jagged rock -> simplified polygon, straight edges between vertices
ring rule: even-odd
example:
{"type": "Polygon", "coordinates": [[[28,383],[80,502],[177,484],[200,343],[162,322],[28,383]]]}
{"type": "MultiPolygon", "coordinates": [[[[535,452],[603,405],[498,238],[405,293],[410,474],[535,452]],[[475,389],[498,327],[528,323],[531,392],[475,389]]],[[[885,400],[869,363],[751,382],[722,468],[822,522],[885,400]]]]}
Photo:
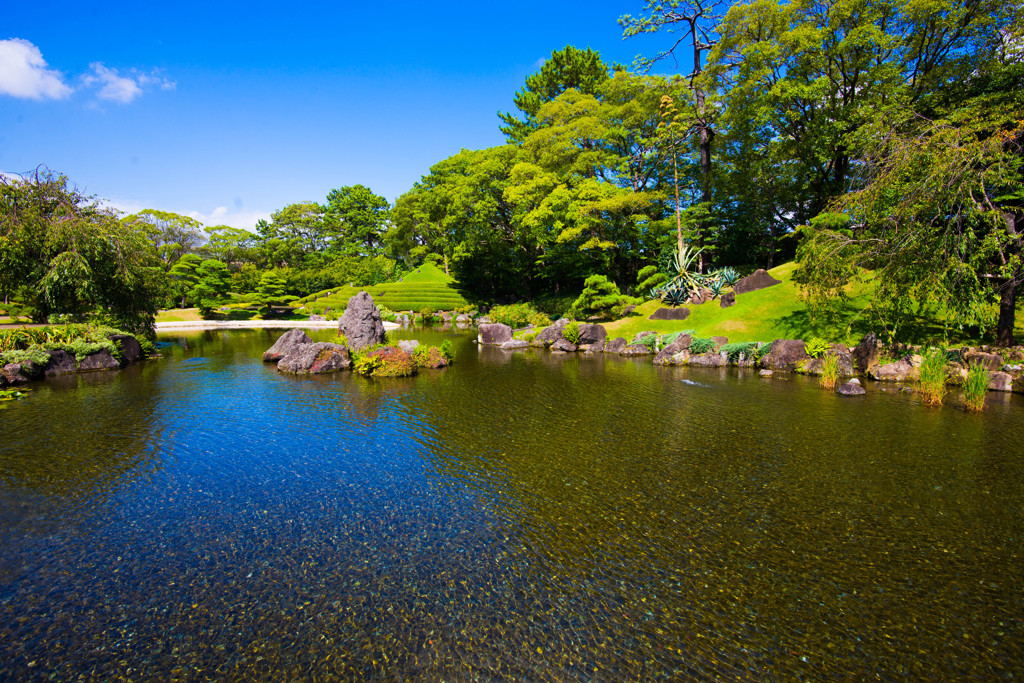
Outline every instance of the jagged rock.
{"type": "Polygon", "coordinates": [[[683,307],[678,308],[660,308],[647,318],[650,320],[658,320],[681,321],[686,319],[691,313],[690,309],[683,307]]]}
{"type": "Polygon", "coordinates": [[[382,319],[378,308],[375,304],[373,299],[366,291],[361,291],[349,299],[346,309],[339,322],[338,331],[346,337],[350,349],[357,350],[384,342],[385,332],[382,319]]]}
{"type": "Polygon", "coordinates": [[[4,383],[8,385],[18,385],[27,383],[41,376],[44,372],[43,368],[30,361],[22,363],[11,363],[4,365],[0,372],[3,378],[4,383]]]}
{"type": "Polygon", "coordinates": [[[774,370],[791,372],[795,370],[798,363],[808,359],[805,343],[801,340],[778,339],[772,342],[768,352],[761,360],[762,367],[774,370]]]}
{"type": "Polygon", "coordinates": [[[911,363],[907,356],[894,362],[876,367],[869,371],[869,376],[878,381],[906,381],[917,379],[919,375],[919,371],[911,363]]]}
{"type": "Polygon", "coordinates": [[[265,352],[262,357],[263,362],[277,362],[286,356],[295,352],[298,346],[312,343],[312,339],[303,331],[299,329],[291,329],[282,334],[272,346],[272,347],[265,352]]]}
{"type": "Polygon", "coordinates": [[[570,342],[561,336],[550,346],[550,350],[562,352],[573,352],[577,351],[577,345],[570,342]]]}
{"type": "Polygon", "coordinates": [[[873,332],[869,332],[861,340],[851,353],[855,370],[859,373],[866,373],[877,365],[881,351],[881,343],[877,338],[873,332]]]}
{"type": "Polygon", "coordinates": [[[656,365],[669,365],[673,364],[673,357],[680,352],[689,348],[692,341],[691,335],[687,334],[682,334],[661,350],[655,357],[653,363],[656,365]]]}
{"type": "Polygon", "coordinates": [[[585,348],[581,346],[581,350],[588,354],[592,354],[596,353],[603,352],[606,344],[605,340],[596,343],[588,345],[585,348]]]}
{"type": "Polygon", "coordinates": [[[294,348],[293,352],[281,359],[276,367],[281,371],[298,374],[322,374],[336,372],[350,367],[352,362],[348,349],[344,346],[336,344],[320,342],[302,344],[294,348]]]}
{"type": "Polygon", "coordinates": [[[524,340],[518,339],[512,339],[501,344],[501,349],[512,350],[525,348],[529,348],[530,344],[524,340]]]}
{"type": "Polygon", "coordinates": [[[552,344],[562,336],[561,331],[569,321],[565,318],[561,318],[551,325],[545,328],[538,333],[534,339],[533,346],[548,346],[552,344]]]}
{"type": "Polygon", "coordinates": [[[1009,392],[1013,390],[1013,376],[1008,373],[1000,371],[989,372],[989,378],[988,389],[992,391],[1009,392]]]}
{"type": "Polygon", "coordinates": [[[605,353],[609,353],[618,354],[622,352],[627,345],[627,341],[623,337],[618,337],[606,342],[603,351],[605,353]]]}
{"type": "Polygon", "coordinates": [[[579,346],[594,344],[599,342],[603,342],[606,338],[606,330],[601,324],[579,324],[580,337],[579,346]]]}
{"type": "Polygon", "coordinates": [[[641,344],[628,344],[619,353],[624,356],[641,356],[652,355],[652,351],[645,345],[641,344]]]}
{"type": "Polygon", "coordinates": [[[398,343],[398,347],[407,353],[412,353],[419,345],[419,340],[400,340],[398,343]]]}
{"type": "Polygon", "coordinates": [[[774,278],[763,269],[758,269],[752,274],[739,280],[733,288],[736,295],[743,294],[773,286],[781,283],[781,281],[774,278]]]}
{"type": "Polygon", "coordinates": [[[121,364],[122,366],[137,362],[143,358],[143,355],[140,343],[134,336],[128,335],[112,335],[108,338],[120,348],[122,357],[121,364]]]}
{"type": "Polygon", "coordinates": [[[840,385],[835,389],[836,393],[842,396],[854,396],[866,394],[866,391],[856,379],[840,385]]]}
{"type": "Polygon", "coordinates": [[[714,296],[710,290],[705,288],[703,288],[697,291],[692,292],[689,298],[689,303],[693,305],[702,305],[713,300],[714,296]]]}
{"type": "Polygon", "coordinates": [[[996,371],[1000,369],[1004,363],[1003,358],[999,355],[976,350],[972,350],[963,355],[968,365],[981,365],[991,371],[996,371]]]}
{"type": "Polygon", "coordinates": [[[63,349],[55,349],[47,351],[51,358],[45,367],[45,375],[49,377],[77,372],[78,368],[78,364],[75,356],[63,349]]]}
{"type": "Polygon", "coordinates": [[[483,345],[500,345],[512,339],[513,332],[509,326],[501,323],[486,323],[479,326],[478,331],[478,342],[483,345]]]}
{"type": "Polygon", "coordinates": [[[720,302],[720,307],[725,308],[733,306],[735,303],[735,292],[728,292],[721,295],[720,302]]]}
{"type": "Polygon", "coordinates": [[[815,375],[821,375],[826,357],[834,355],[838,357],[838,372],[840,376],[849,376],[854,374],[853,357],[848,348],[840,344],[833,344],[830,350],[818,358],[813,358],[805,363],[802,368],[804,373],[815,375]]]}
{"type": "Polygon", "coordinates": [[[111,370],[120,368],[122,364],[109,352],[105,348],[85,356],[79,365],[78,369],[80,372],[98,370],[111,370]]]}

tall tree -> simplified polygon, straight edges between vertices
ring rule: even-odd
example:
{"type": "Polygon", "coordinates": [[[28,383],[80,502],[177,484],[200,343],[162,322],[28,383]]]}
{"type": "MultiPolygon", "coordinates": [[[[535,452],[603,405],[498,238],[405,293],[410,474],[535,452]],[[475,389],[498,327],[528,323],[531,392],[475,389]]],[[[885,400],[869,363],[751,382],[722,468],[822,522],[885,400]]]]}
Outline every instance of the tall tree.
{"type": "Polygon", "coordinates": [[[327,196],[327,203],[324,207],[325,220],[335,235],[331,246],[336,250],[351,256],[360,255],[370,257],[379,253],[389,217],[390,206],[386,198],[374,194],[368,187],[358,184],[331,190],[327,196]]]}
{"type": "Polygon", "coordinates": [[[161,211],[153,209],[146,209],[140,212],[121,218],[123,222],[129,223],[143,230],[149,235],[166,266],[170,267],[185,253],[195,253],[206,241],[202,223],[196,219],[171,212],[161,211]]]}
{"type": "Polygon", "coordinates": [[[554,50],[539,71],[527,76],[525,84],[514,96],[513,101],[521,113],[521,118],[512,113],[498,112],[504,125],[499,127],[509,143],[520,144],[541,125],[536,116],[541,106],[569,89],[574,89],[587,94],[594,94],[602,83],[609,78],[609,67],[601,59],[599,53],[589,48],[582,50],[569,45],[559,50],[554,50]]]}

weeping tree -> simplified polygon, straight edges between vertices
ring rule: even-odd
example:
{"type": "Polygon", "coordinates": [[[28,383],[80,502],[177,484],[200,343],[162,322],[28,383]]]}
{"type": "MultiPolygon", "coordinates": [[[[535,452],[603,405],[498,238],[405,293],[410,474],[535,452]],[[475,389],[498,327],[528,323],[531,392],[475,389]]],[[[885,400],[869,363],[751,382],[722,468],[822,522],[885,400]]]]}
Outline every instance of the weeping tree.
{"type": "Polygon", "coordinates": [[[137,225],[119,222],[113,211],[101,207],[95,199],[83,194],[64,176],[45,169],[39,169],[28,177],[0,176],[0,287],[32,306],[34,320],[44,322],[58,314],[77,320],[101,320],[136,333],[151,333],[163,277],[154,246],[146,232],[137,225]]]}

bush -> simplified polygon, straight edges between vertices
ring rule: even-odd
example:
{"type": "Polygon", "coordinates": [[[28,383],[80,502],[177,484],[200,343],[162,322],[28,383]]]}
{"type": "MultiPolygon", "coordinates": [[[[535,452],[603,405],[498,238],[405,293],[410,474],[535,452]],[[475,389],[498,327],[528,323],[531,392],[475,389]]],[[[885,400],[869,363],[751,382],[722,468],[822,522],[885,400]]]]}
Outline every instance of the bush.
{"type": "Polygon", "coordinates": [[[737,342],[724,345],[721,350],[727,354],[729,362],[734,363],[739,362],[741,356],[747,360],[751,360],[757,357],[757,353],[760,342],[737,342]]]}
{"type": "Polygon", "coordinates": [[[338,333],[336,336],[329,340],[330,343],[336,344],[348,347],[349,343],[347,337],[344,333],[338,333]]]}
{"type": "Polygon", "coordinates": [[[581,332],[579,323],[575,321],[571,321],[562,328],[562,335],[566,340],[575,345],[579,344],[581,337],[581,332]]]}
{"type": "Polygon", "coordinates": [[[527,326],[539,313],[527,303],[519,303],[515,304],[494,306],[487,315],[493,323],[501,323],[513,328],[519,328],[527,326]]]}
{"type": "Polygon", "coordinates": [[[925,404],[938,406],[942,404],[943,397],[946,392],[945,386],[947,373],[947,355],[939,349],[925,356],[919,374],[919,388],[925,404]]]}
{"type": "Polygon", "coordinates": [[[690,347],[691,354],[698,355],[706,353],[714,348],[716,344],[715,339],[697,337],[692,340],[690,347]]]}
{"type": "Polygon", "coordinates": [[[592,316],[597,316],[601,318],[608,318],[617,316],[632,300],[621,294],[617,286],[604,275],[592,275],[585,280],[583,292],[574,302],[568,312],[572,317],[585,318],[592,316]]]}
{"type": "Polygon", "coordinates": [[[813,358],[819,358],[830,349],[830,343],[822,338],[817,337],[813,337],[805,344],[806,353],[813,358]]]}
{"type": "Polygon", "coordinates": [[[660,337],[656,333],[651,333],[640,338],[638,343],[642,344],[648,348],[652,353],[656,351],[660,337]]]}
{"type": "Polygon", "coordinates": [[[968,411],[974,412],[978,412],[983,409],[989,381],[987,369],[983,365],[975,364],[970,366],[968,373],[963,385],[965,406],[968,411]]]}
{"type": "Polygon", "coordinates": [[[442,342],[439,348],[442,353],[449,363],[454,361],[454,351],[453,346],[450,340],[446,339],[442,342]]]}

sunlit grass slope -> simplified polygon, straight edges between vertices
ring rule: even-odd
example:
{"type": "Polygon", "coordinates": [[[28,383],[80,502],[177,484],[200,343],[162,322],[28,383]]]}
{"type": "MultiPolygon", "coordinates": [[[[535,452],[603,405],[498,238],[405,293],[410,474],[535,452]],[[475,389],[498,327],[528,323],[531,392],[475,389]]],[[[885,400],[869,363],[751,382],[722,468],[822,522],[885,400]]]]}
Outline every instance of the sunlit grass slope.
{"type": "Polygon", "coordinates": [[[367,291],[378,305],[397,311],[418,311],[428,307],[434,310],[450,310],[466,306],[467,302],[454,287],[454,279],[432,264],[424,264],[397,282],[355,288],[345,287],[331,290],[330,296],[315,295],[299,301],[303,303],[312,302],[318,307],[329,307],[333,309],[344,309],[350,297],[362,290],[367,291]]]}

